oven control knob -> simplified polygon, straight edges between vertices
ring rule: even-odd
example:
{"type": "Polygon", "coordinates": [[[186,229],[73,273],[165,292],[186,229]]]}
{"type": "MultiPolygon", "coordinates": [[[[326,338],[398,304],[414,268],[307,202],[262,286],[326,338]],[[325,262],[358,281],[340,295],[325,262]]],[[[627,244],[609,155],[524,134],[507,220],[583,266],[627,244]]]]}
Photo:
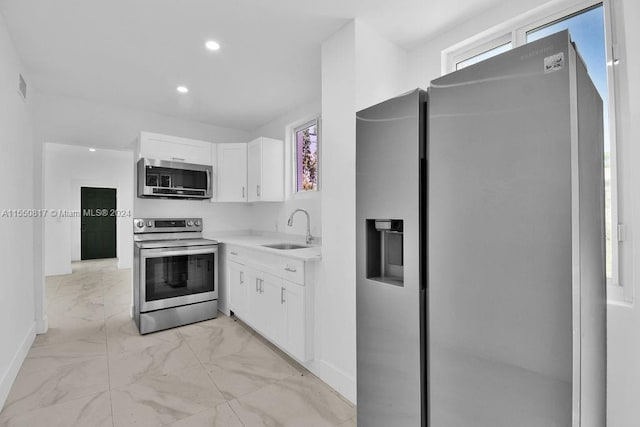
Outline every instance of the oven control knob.
{"type": "Polygon", "coordinates": [[[139,228],[143,228],[145,224],[143,220],[139,220],[137,221],[136,222],[136,227],[139,228]]]}
{"type": "Polygon", "coordinates": [[[199,220],[195,220],[195,226],[199,226],[201,225],[201,221],[199,220]]]}
{"type": "Polygon", "coordinates": [[[193,222],[192,220],[188,220],[187,222],[187,226],[193,226],[193,222]]]}
{"type": "Polygon", "coordinates": [[[148,227],[152,227],[153,224],[152,221],[148,220],[150,221],[147,221],[146,226],[148,227]]]}

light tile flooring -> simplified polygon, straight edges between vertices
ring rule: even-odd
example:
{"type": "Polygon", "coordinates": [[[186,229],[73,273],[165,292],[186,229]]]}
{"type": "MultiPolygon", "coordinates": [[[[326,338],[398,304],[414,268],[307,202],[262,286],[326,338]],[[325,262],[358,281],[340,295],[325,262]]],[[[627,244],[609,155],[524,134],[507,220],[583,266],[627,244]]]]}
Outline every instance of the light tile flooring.
{"type": "Polygon", "coordinates": [[[129,314],[131,293],[130,270],[118,270],[113,260],[73,263],[73,274],[46,278],[49,333],[37,337],[20,371],[0,416],[0,426],[91,426],[219,426],[223,427],[284,426],[356,426],[354,407],[316,377],[266,342],[245,325],[221,314],[217,319],[143,336],[139,335],[129,314]]]}

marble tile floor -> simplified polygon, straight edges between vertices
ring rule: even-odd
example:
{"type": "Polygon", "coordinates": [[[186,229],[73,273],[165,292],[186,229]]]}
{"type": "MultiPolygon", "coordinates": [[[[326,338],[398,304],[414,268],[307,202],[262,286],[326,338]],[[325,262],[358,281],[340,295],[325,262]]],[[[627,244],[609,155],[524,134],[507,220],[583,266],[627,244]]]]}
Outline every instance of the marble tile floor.
{"type": "Polygon", "coordinates": [[[0,414],[0,426],[49,427],[96,426],[252,427],[257,426],[356,427],[354,407],[328,386],[243,324],[220,313],[217,319],[141,336],[129,315],[131,295],[131,270],[118,270],[115,260],[74,262],[72,275],[46,277],[46,292],[49,333],[36,337],[0,414]]]}

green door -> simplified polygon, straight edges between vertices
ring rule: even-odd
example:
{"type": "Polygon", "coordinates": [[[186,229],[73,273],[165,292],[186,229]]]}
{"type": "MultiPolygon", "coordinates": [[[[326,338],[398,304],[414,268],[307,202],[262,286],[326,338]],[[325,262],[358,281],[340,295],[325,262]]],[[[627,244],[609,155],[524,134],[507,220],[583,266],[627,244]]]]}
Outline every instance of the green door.
{"type": "Polygon", "coordinates": [[[116,210],[116,189],[106,188],[101,188],[81,187],[81,260],[108,258],[116,258],[116,217],[113,212],[116,210]]]}

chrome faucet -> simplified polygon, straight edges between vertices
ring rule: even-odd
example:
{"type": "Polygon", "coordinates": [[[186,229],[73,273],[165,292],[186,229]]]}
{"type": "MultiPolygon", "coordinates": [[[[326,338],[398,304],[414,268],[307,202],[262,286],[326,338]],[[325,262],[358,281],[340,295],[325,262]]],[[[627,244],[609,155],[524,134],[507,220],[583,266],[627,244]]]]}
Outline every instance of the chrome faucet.
{"type": "Polygon", "coordinates": [[[295,209],[291,214],[288,220],[287,225],[291,227],[293,224],[293,219],[294,215],[298,212],[301,212],[305,214],[307,218],[307,222],[306,243],[310,245],[313,241],[313,236],[311,235],[310,228],[310,218],[309,214],[306,210],[302,209],[295,209]]]}

